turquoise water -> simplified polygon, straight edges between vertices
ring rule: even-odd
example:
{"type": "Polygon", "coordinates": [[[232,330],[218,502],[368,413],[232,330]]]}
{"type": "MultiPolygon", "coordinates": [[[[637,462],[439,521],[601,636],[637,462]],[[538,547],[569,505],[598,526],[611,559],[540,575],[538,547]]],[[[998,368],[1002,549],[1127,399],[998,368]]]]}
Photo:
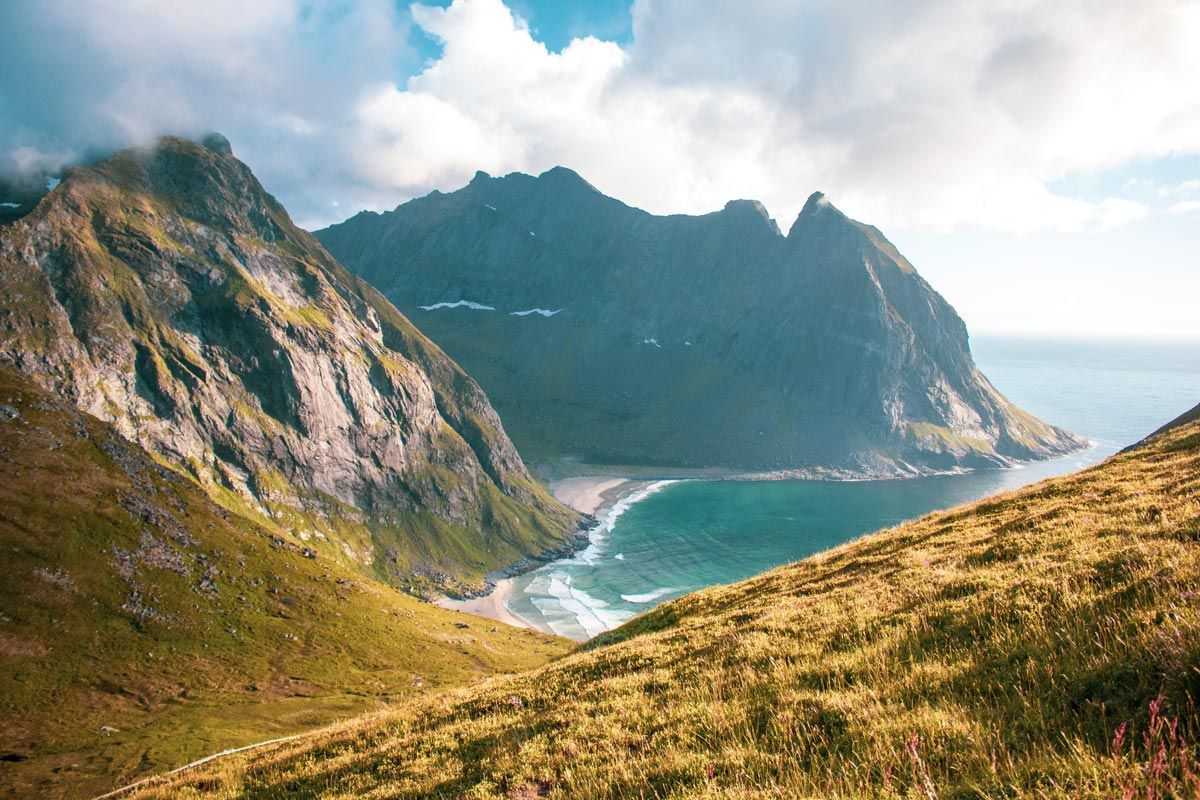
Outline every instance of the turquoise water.
{"type": "Polygon", "coordinates": [[[539,627],[580,640],[593,636],[669,599],[712,584],[735,581],[922,514],[1087,466],[1108,456],[1200,402],[1200,347],[1195,343],[1128,343],[977,338],[972,343],[977,362],[997,387],[1020,406],[1093,441],[1093,448],[1067,457],[1011,469],[898,481],[830,482],[802,481],[690,481],[657,483],[615,507],[588,549],[574,558],[553,563],[518,579],[509,609],[539,627]]]}

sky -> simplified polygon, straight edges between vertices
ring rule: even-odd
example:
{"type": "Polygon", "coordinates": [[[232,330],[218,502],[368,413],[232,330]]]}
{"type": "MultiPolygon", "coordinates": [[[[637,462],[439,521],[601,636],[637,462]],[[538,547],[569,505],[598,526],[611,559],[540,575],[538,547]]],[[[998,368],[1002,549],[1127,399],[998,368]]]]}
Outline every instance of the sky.
{"type": "Polygon", "coordinates": [[[812,190],[822,190],[844,212],[879,226],[962,315],[973,333],[1200,339],[1200,2],[1196,0],[996,0],[992,2],[781,0],[586,0],[458,0],[421,4],[392,0],[8,0],[0,5],[0,172],[48,170],[165,133],[192,135],[218,129],[303,227],[317,228],[366,209],[382,210],[435,189],[453,191],[480,169],[495,175],[569,165],[605,193],[656,213],[705,213],[734,198],[760,199],[785,231],[812,190]]]}

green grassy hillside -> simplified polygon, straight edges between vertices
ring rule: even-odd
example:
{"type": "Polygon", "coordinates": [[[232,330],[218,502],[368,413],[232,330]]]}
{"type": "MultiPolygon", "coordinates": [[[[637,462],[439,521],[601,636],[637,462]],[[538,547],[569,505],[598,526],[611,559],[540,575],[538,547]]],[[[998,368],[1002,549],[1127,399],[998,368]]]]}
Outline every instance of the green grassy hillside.
{"type": "Polygon", "coordinates": [[[221,749],[304,730],[446,686],[467,684],[478,677],[532,668],[568,650],[570,643],[436,608],[396,591],[302,545],[218,507],[191,480],[156,462],[104,424],[0,369],[0,731],[0,797],[88,797],[145,773],[158,772],[221,749]]]}
{"type": "Polygon", "coordinates": [[[527,673],[413,702],[399,711],[334,727],[310,738],[209,765],[142,791],[139,797],[291,798],[554,798],[707,797],[1074,798],[1197,796],[1197,716],[1193,700],[1200,692],[1200,424],[1191,421],[1093,469],[920,519],[741,583],[700,592],[658,608],[567,658],[527,673]]]}
{"type": "Polygon", "coordinates": [[[106,422],[127,438],[191,475],[218,504],[360,573],[418,593],[433,588],[460,593],[482,589],[487,573],[530,557],[567,552],[578,544],[580,516],[554,500],[530,475],[479,385],[379,294],[345,271],[312,236],[300,229],[222,139],[209,146],[167,136],[149,147],[124,150],[96,163],[73,168],[25,217],[0,227],[0,362],[106,422]]]}

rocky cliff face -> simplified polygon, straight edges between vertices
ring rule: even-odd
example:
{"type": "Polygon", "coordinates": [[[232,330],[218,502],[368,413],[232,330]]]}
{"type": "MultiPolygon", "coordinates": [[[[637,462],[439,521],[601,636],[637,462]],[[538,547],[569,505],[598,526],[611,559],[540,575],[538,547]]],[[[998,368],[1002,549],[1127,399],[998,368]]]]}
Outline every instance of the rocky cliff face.
{"type": "Polygon", "coordinates": [[[476,580],[489,569],[564,543],[577,519],[533,482],[480,387],[377,292],[346,272],[309,234],[299,230],[219,136],[200,144],[165,138],[153,149],[128,151],[93,166],[75,169],[27,215],[0,228],[0,363],[7,363],[99,417],[168,462],[188,472],[226,505],[267,518],[320,551],[404,583],[415,574],[446,583],[458,578],[476,580]]]}
{"type": "Polygon", "coordinates": [[[531,668],[569,650],[565,642],[507,626],[479,625],[477,619],[418,601],[314,552],[314,547],[218,506],[190,479],[160,462],[106,424],[34,385],[29,378],[0,367],[0,659],[0,729],[4,729],[0,797],[45,799],[93,797],[148,773],[161,772],[219,750],[300,731],[447,685],[459,685],[500,672],[531,668]]]}
{"type": "Polygon", "coordinates": [[[568,169],[556,168],[536,177],[519,174],[494,179],[480,172],[468,186],[452,194],[433,193],[384,214],[363,213],[316,235],[349,268],[373,283],[481,381],[525,454],[541,458],[827,474],[900,475],[964,466],[997,465],[1069,451],[1082,442],[1009,404],[974,366],[963,321],[877,229],[849,219],[817,192],[785,235],[757,201],[733,200],[721,211],[701,216],[653,216],[604,196],[568,169]]]}

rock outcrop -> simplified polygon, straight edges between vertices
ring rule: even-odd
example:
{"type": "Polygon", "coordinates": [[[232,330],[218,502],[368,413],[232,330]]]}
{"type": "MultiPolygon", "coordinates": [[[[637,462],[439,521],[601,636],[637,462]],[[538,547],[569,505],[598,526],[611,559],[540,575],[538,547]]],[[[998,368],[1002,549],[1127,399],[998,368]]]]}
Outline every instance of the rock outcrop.
{"type": "Polygon", "coordinates": [[[149,773],[165,771],[219,750],[307,730],[411,696],[541,664],[572,649],[561,639],[503,625],[475,625],[476,618],[424,603],[315,552],[314,547],[215,504],[198,485],[91,415],[34,385],[28,377],[0,367],[0,660],[0,728],[5,732],[0,757],[0,797],[52,799],[94,797],[149,773]],[[472,623],[469,638],[458,629],[472,623]]]}
{"type": "Polygon", "coordinates": [[[964,321],[877,229],[846,217],[820,193],[813,194],[785,236],[760,203],[737,199],[711,215],[654,216],[605,196],[573,172],[560,166],[536,177],[517,173],[496,179],[480,173],[459,192],[430,194],[384,214],[366,212],[315,234],[343,263],[379,288],[482,383],[526,458],[692,467],[718,467],[785,474],[895,476],[1045,457],[1078,448],[1083,442],[1011,405],[973,364],[964,321]]]}
{"type": "Polygon", "coordinates": [[[266,192],[221,136],[209,136],[202,145],[168,137],[150,149],[125,151],[95,165],[76,168],[26,216],[0,228],[0,360],[105,421],[167,462],[190,474],[224,505],[269,520],[320,552],[405,585],[435,575],[451,588],[459,578],[475,584],[488,571],[570,541],[578,519],[533,481],[480,387],[377,292],[344,270],[312,236],[294,226],[283,208],[266,192]]]}

